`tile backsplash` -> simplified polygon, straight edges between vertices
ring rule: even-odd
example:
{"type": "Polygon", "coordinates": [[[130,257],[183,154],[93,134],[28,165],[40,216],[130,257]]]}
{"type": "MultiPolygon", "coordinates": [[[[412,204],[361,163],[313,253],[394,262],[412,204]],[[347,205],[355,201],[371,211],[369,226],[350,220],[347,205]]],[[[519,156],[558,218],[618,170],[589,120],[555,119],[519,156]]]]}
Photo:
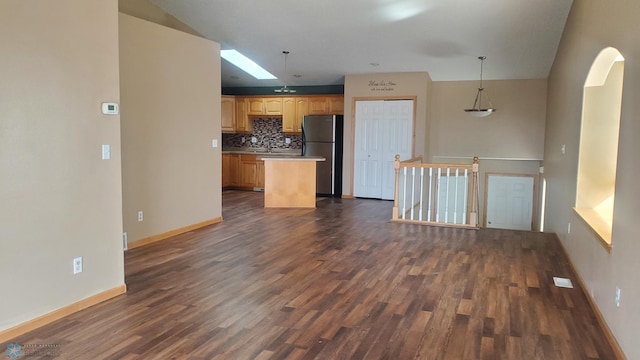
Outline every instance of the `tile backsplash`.
{"type": "Polygon", "coordinates": [[[293,149],[302,149],[302,138],[300,134],[285,134],[282,130],[282,118],[253,118],[252,133],[222,133],[222,144],[223,148],[238,148],[242,147],[251,148],[293,149]],[[291,139],[291,143],[286,145],[285,138],[291,139]],[[256,137],[257,143],[251,143],[252,137],[256,137]],[[244,137],[245,143],[241,142],[244,137]]]}

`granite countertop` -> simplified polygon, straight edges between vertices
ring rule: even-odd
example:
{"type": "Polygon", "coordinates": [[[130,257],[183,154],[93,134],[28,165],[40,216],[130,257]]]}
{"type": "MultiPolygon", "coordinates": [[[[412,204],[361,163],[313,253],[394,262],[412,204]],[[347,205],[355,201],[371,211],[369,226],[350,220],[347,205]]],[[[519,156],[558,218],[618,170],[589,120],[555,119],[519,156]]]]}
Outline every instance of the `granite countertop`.
{"type": "Polygon", "coordinates": [[[283,156],[298,157],[302,156],[301,155],[301,149],[271,149],[271,151],[266,148],[223,148],[222,151],[223,154],[244,154],[269,155],[281,157],[283,156]]]}

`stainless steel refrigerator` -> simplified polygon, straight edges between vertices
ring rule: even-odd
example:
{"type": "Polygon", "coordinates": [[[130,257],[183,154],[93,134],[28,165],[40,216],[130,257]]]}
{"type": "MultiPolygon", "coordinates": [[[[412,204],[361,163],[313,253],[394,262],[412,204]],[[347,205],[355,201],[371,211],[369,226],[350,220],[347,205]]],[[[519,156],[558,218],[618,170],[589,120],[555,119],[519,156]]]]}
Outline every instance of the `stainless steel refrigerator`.
{"type": "Polygon", "coordinates": [[[327,161],[317,162],[316,181],[316,189],[317,195],[324,196],[340,197],[342,193],[343,141],[343,119],[342,115],[311,115],[303,117],[302,128],[302,156],[323,156],[327,161]]]}

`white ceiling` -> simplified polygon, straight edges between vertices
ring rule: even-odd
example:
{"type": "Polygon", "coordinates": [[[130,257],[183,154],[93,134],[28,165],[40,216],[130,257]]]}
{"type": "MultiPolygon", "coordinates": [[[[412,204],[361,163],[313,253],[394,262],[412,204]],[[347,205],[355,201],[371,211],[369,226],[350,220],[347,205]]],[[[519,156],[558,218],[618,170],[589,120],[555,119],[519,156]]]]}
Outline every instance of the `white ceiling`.
{"type": "Polygon", "coordinates": [[[396,72],[428,72],[434,81],[478,80],[480,63],[477,57],[481,55],[487,56],[484,66],[484,79],[521,79],[546,78],[549,74],[571,5],[573,0],[268,0],[150,0],[206,37],[221,44],[222,49],[234,48],[248,56],[279,78],[279,80],[256,80],[222,60],[222,87],[281,86],[284,79],[289,86],[344,84],[344,74],[396,72]],[[290,51],[285,79],[283,50],[290,51]]]}

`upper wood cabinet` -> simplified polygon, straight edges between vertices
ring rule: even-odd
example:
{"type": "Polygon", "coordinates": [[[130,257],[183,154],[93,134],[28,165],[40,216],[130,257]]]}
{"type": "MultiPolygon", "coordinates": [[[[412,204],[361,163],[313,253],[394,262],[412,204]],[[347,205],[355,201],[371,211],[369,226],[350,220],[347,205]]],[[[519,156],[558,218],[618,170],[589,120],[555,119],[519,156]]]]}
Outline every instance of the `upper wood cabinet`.
{"type": "Polygon", "coordinates": [[[325,98],[324,96],[321,97],[310,97],[308,101],[309,103],[309,115],[322,115],[329,114],[329,108],[326,96],[325,98]]]}
{"type": "Polygon", "coordinates": [[[252,98],[248,97],[250,98],[246,98],[247,104],[247,114],[250,115],[263,115],[264,109],[264,103],[262,98],[252,98]]]}
{"type": "Polygon", "coordinates": [[[340,96],[327,96],[327,100],[329,109],[329,114],[344,114],[344,98],[341,94],[340,96]]]}
{"type": "Polygon", "coordinates": [[[269,116],[282,116],[283,132],[288,133],[301,133],[302,118],[307,115],[344,114],[344,99],[342,95],[311,95],[309,96],[222,96],[221,117],[221,124],[222,132],[252,132],[252,117],[264,115],[269,116]]]}
{"type": "Polygon", "coordinates": [[[317,96],[309,97],[309,115],[344,114],[344,97],[341,95],[328,95],[326,96],[317,96]]]}
{"type": "Polygon", "coordinates": [[[247,115],[282,115],[282,111],[283,105],[281,97],[271,97],[267,98],[257,97],[247,97],[248,106],[247,115]]]}
{"type": "Polygon", "coordinates": [[[236,111],[235,96],[221,96],[221,132],[234,132],[236,129],[235,123],[236,121],[236,111]]]}
{"type": "Polygon", "coordinates": [[[248,116],[248,103],[247,98],[238,97],[235,99],[236,105],[236,132],[251,132],[251,124],[250,120],[248,116]]]}
{"type": "Polygon", "coordinates": [[[279,97],[275,97],[273,98],[265,98],[263,99],[264,105],[264,115],[282,115],[283,111],[283,98],[279,97]]]}
{"type": "Polygon", "coordinates": [[[308,98],[304,97],[287,97],[283,99],[283,112],[282,116],[283,132],[288,133],[301,133],[301,125],[302,119],[306,114],[307,116],[309,107],[308,98]]]}

